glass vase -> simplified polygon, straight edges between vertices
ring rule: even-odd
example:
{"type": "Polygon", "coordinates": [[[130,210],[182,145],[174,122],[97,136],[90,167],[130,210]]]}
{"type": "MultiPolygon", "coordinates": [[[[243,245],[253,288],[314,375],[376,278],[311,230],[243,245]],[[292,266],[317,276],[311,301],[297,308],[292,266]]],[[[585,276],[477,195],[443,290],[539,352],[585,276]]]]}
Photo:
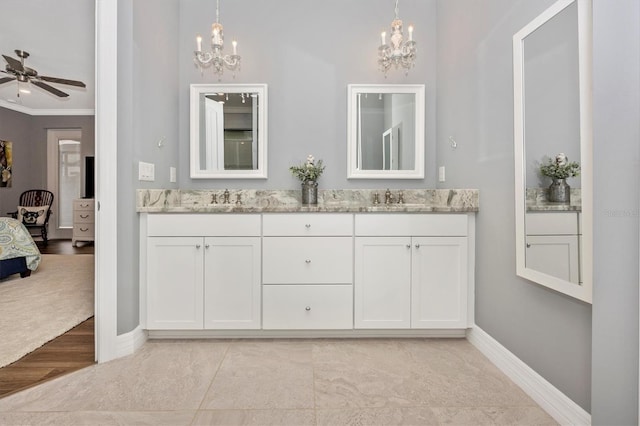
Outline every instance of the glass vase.
{"type": "Polygon", "coordinates": [[[301,183],[302,191],[302,205],[317,205],[318,201],[318,183],[315,181],[306,181],[301,183]]]}

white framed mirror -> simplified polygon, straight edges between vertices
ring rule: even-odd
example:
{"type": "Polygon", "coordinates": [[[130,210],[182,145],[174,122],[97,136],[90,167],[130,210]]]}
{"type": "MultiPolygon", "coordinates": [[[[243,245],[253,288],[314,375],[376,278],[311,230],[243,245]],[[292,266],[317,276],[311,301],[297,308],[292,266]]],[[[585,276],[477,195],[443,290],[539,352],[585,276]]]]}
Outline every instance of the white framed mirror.
{"type": "Polygon", "coordinates": [[[233,178],[267,178],[267,84],[247,84],[191,84],[190,89],[190,177],[196,179],[233,178]]]}
{"type": "Polygon", "coordinates": [[[424,179],[425,126],[425,85],[404,85],[400,84],[378,85],[350,84],[348,88],[348,179],[424,179]]]}
{"type": "MultiPolygon", "coordinates": [[[[591,0],[559,0],[513,36],[515,189],[516,263],[517,275],[588,303],[592,301],[592,258],[593,254],[592,223],[592,128],[591,75],[591,0]],[[580,166],[580,175],[566,180],[568,197],[561,200],[554,198],[550,177],[541,173],[540,166],[551,163],[564,164],[564,157],[580,166]]],[[[563,181],[555,179],[556,184],[563,181]]]]}

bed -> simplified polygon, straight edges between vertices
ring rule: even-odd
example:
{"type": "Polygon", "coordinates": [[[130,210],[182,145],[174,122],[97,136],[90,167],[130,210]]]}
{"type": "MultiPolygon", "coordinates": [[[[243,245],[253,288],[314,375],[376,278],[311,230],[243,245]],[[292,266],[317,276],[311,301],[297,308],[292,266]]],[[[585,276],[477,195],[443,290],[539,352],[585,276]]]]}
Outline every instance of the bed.
{"type": "Polygon", "coordinates": [[[0,279],[3,279],[11,275],[19,273],[22,278],[29,276],[31,272],[36,270],[41,260],[41,254],[30,234],[21,222],[15,219],[4,217],[0,217],[0,279]]]}

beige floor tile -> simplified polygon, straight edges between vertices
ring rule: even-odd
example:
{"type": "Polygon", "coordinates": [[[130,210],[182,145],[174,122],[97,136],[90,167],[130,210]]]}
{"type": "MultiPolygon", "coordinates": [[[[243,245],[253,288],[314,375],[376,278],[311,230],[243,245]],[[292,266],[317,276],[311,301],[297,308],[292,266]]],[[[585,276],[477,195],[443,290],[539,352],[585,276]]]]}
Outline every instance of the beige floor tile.
{"type": "Polygon", "coordinates": [[[0,400],[0,411],[108,411],[131,410],[186,410],[198,408],[229,346],[229,342],[209,341],[191,341],[173,342],[149,341],[133,355],[102,364],[95,365],[0,400]]]}
{"type": "Polygon", "coordinates": [[[311,343],[306,341],[254,341],[236,342],[232,344],[202,404],[201,409],[295,409],[314,407],[313,388],[313,369],[311,357],[311,343]]]}
{"type": "Polygon", "coordinates": [[[512,425],[523,426],[534,425],[538,426],[549,425],[558,425],[548,414],[538,407],[454,407],[456,408],[448,407],[444,408],[431,408],[441,425],[512,425]]]}
{"type": "Polygon", "coordinates": [[[140,412],[89,412],[77,411],[75,412],[24,412],[0,413],[0,425],[43,426],[64,426],[81,425],[85,426],[98,425],[105,426],[114,425],[165,426],[186,426],[191,425],[195,415],[195,411],[174,411],[156,412],[152,411],[140,412]]]}
{"type": "Polygon", "coordinates": [[[268,410],[203,410],[199,411],[192,425],[214,425],[237,426],[310,426],[315,425],[315,412],[313,409],[293,410],[283,410],[272,409],[268,410]]]}
{"type": "Polygon", "coordinates": [[[431,409],[425,407],[421,408],[409,407],[403,408],[375,408],[353,409],[321,409],[317,410],[317,426],[338,426],[342,425],[365,426],[384,426],[393,425],[418,426],[439,425],[438,421],[431,409]]]}

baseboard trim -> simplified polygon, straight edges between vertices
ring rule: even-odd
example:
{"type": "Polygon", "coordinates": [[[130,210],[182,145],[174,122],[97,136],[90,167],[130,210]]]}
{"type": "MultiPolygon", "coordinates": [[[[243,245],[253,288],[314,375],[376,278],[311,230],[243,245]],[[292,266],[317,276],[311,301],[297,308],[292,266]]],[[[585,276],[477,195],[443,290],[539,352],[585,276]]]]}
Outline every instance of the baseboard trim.
{"type": "Polygon", "coordinates": [[[139,326],[133,330],[127,333],[117,336],[116,347],[116,358],[117,358],[132,354],[138,349],[146,342],[147,338],[147,332],[139,326]]]}
{"type": "Polygon", "coordinates": [[[467,339],[525,392],[561,425],[591,425],[591,415],[583,409],[498,342],[488,334],[476,325],[467,331],[467,339]]]}

